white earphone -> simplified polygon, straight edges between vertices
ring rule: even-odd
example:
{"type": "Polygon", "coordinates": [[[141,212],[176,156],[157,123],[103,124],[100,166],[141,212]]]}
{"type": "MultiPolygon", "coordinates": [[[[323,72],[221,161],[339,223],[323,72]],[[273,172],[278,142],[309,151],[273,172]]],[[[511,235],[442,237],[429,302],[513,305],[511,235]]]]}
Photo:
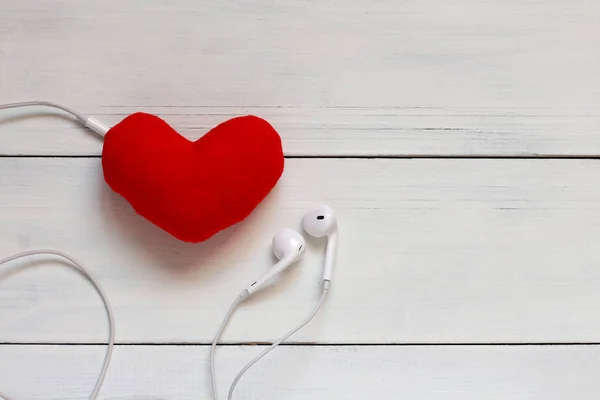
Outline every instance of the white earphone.
{"type": "MultiPolygon", "coordinates": [[[[302,226],[307,233],[315,238],[327,237],[327,246],[322,277],[323,289],[320,299],[310,314],[299,324],[272,344],[252,360],[241,370],[232,383],[229,390],[228,399],[231,400],[235,387],[245,372],[263,357],[284,341],[310,322],[320,309],[328,292],[332,278],[338,239],[336,213],[329,207],[324,205],[309,210],[302,219],[302,226]]],[[[272,267],[242,291],[231,306],[218,330],[212,343],[210,354],[210,371],[212,382],[213,398],[217,400],[217,391],[214,370],[214,354],[218,340],[237,306],[248,297],[263,288],[277,275],[299,260],[306,251],[306,244],[302,235],[290,229],[283,229],[273,239],[273,252],[279,261],[272,267]]],[[[107,372],[113,350],[115,333],[113,312],[109,302],[100,285],[84,268],[80,263],[65,253],[57,250],[33,250],[14,255],[0,260],[0,265],[21,258],[34,255],[52,255],[61,257],[70,261],[94,287],[102,299],[107,313],[109,324],[109,338],[106,356],[100,373],[95,386],[90,396],[90,400],[96,400],[107,372]]],[[[82,124],[101,136],[105,135],[109,128],[94,118],[78,112],[70,108],[52,102],[42,101],[25,102],[0,105],[0,110],[5,109],[25,107],[44,106],[56,108],[71,114],[82,124]]],[[[11,400],[9,396],[0,392],[0,399],[11,400]]]]}
{"type": "MultiPolygon", "coordinates": [[[[281,343],[290,337],[311,321],[322,306],[331,283],[337,245],[337,221],[334,211],[328,206],[323,205],[309,210],[302,219],[303,228],[310,235],[318,238],[326,236],[328,241],[322,277],[323,289],[320,300],[308,316],[299,324],[272,344],[247,364],[238,374],[231,384],[228,395],[228,400],[232,400],[234,390],[241,377],[257,362],[281,343]]],[[[214,400],[218,399],[214,363],[214,356],[217,344],[236,307],[245,299],[266,285],[270,280],[300,259],[305,252],[306,246],[303,236],[293,230],[285,228],[273,238],[273,251],[279,261],[265,273],[242,291],[231,306],[218,330],[212,343],[210,355],[210,368],[213,396],[214,400]]]]}
{"type": "Polygon", "coordinates": [[[337,219],[334,211],[328,206],[325,205],[311,209],[304,216],[302,223],[304,230],[313,237],[327,237],[328,242],[326,252],[323,273],[323,281],[325,285],[332,280],[333,269],[337,248],[338,233],[337,232],[337,219]]]}
{"type": "Polygon", "coordinates": [[[301,258],[305,252],[306,246],[304,239],[300,234],[290,229],[282,229],[273,239],[273,252],[279,261],[259,278],[246,288],[247,295],[250,295],[261,289],[269,281],[278,274],[286,269],[301,258]]]}

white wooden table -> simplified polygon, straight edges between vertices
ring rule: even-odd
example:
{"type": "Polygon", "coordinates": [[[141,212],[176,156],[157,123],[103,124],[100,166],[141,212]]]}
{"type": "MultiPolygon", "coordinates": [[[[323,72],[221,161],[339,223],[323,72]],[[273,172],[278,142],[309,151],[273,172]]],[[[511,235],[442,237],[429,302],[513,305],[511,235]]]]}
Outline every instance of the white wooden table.
{"type": "MultiPolygon", "coordinates": [[[[0,0],[0,103],[40,99],[61,102],[113,124],[135,110],[159,114],[192,140],[231,116],[252,113],[268,119],[283,136],[287,169],[276,189],[248,220],[200,245],[182,244],[138,217],[124,200],[110,191],[102,179],[99,140],[52,110],[22,110],[0,113],[0,256],[31,248],[52,247],[70,252],[99,277],[116,309],[118,346],[101,398],[209,399],[208,344],[232,299],[251,280],[273,263],[269,240],[282,227],[298,228],[305,209],[326,202],[339,212],[341,243],[331,295],[321,314],[289,344],[275,351],[241,380],[236,399],[408,399],[413,400],[596,399],[600,398],[600,83],[600,2],[585,0],[270,1],[0,0]]],[[[56,262],[15,264],[0,273],[0,390],[20,399],[86,399],[102,362],[107,329],[102,307],[95,293],[80,278],[56,262]]],[[[323,245],[311,240],[307,256],[272,288],[242,306],[223,338],[229,344],[218,351],[219,385],[223,393],[238,369],[271,341],[302,319],[317,300],[323,245]]]]}

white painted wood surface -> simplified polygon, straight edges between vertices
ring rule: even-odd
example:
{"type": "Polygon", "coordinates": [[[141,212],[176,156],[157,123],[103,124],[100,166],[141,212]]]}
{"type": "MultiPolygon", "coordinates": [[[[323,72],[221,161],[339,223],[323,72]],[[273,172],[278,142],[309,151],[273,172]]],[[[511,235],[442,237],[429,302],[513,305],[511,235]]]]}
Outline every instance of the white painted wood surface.
{"type": "MultiPolygon", "coordinates": [[[[0,103],[36,99],[56,100],[99,116],[111,124],[137,109],[159,114],[192,139],[199,136],[216,123],[238,114],[254,113],[269,119],[282,134],[288,155],[367,155],[474,154],[513,155],[600,154],[600,2],[586,0],[422,1],[270,1],[183,0],[175,2],[96,0],[89,1],[1,0],[0,5],[0,103]]],[[[1,113],[0,118],[0,151],[4,154],[100,154],[100,145],[91,137],[80,137],[73,132],[74,125],[55,117],[21,118],[21,113],[1,113]]]]}
{"type": "MultiPolygon", "coordinates": [[[[393,400],[400,399],[423,400],[529,400],[533,399],[560,400],[568,399],[595,400],[600,389],[597,372],[600,368],[600,349],[596,346],[504,346],[380,347],[358,346],[334,347],[286,347],[279,349],[248,372],[238,387],[235,398],[240,400],[263,399],[289,399],[294,400],[339,399],[357,400],[370,399],[393,400]]],[[[210,399],[207,365],[208,347],[149,346],[128,346],[116,348],[114,362],[101,395],[102,399],[137,400],[154,400],[160,398],[167,400],[210,399]]],[[[0,351],[0,365],[9,365],[0,376],[0,387],[18,399],[87,399],[103,356],[103,347],[73,346],[1,346],[0,351]]],[[[237,371],[258,352],[259,348],[235,346],[219,349],[217,356],[218,382],[222,399],[237,371]]]]}
{"type": "MultiPolygon", "coordinates": [[[[319,317],[295,338],[304,342],[340,343],[557,342],[598,342],[600,328],[600,271],[595,238],[600,237],[600,163],[596,160],[383,160],[289,159],[279,186],[249,220],[199,246],[180,243],[135,214],[126,202],[111,192],[103,181],[99,159],[0,158],[0,221],[0,255],[30,248],[53,247],[71,252],[98,276],[115,305],[119,342],[209,342],[229,305],[242,289],[273,263],[270,246],[271,237],[284,226],[299,229],[303,212],[316,203],[327,202],[340,213],[340,249],[331,296],[319,317]]],[[[84,342],[105,340],[105,324],[101,304],[92,290],[70,271],[50,268],[26,270],[0,283],[0,341],[84,342]]],[[[302,319],[318,298],[323,242],[310,241],[308,254],[298,267],[289,271],[280,284],[241,307],[225,336],[226,342],[270,341],[302,319]]]]}
{"type": "MultiPolygon", "coordinates": [[[[598,157],[600,147],[600,3],[586,0],[399,1],[232,1],[0,0],[0,103],[38,99],[59,101],[113,124],[135,110],[158,114],[192,140],[231,116],[250,113],[267,118],[282,135],[287,156],[442,157],[430,159],[289,159],[281,184],[249,220],[202,245],[181,244],[135,215],[127,204],[103,185],[99,158],[102,142],[72,122],[47,109],[0,112],[0,227],[0,256],[35,247],[54,247],[71,252],[99,277],[116,309],[119,347],[102,398],[137,400],[139,395],[169,399],[208,398],[207,346],[180,347],[171,344],[209,342],[226,309],[242,287],[273,263],[269,245],[272,235],[285,226],[296,228],[306,208],[325,201],[340,212],[341,246],[334,287],[322,313],[293,339],[309,345],[280,348],[246,377],[235,399],[541,399],[598,399],[598,346],[544,346],[539,343],[598,343],[600,335],[600,277],[596,240],[600,235],[600,163],[596,160],[548,160],[548,156],[598,157]],[[529,156],[533,160],[450,159],[446,156],[529,156]],[[417,343],[421,346],[389,346],[396,343],[417,343]],[[50,158],[58,154],[82,158],[50,158]]],[[[83,399],[89,394],[104,348],[82,344],[104,342],[107,330],[99,300],[80,278],[57,263],[39,260],[0,270],[0,389],[21,399],[83,399]]],[[[323,244],[312,240],[307,257],[272,288],[239,309],[223,340],[231,343],[268,342],[300,320],[316,302],[323,244]]],[[[219,350],[221,388],[258,349],[236,345],[219,350]]]]}

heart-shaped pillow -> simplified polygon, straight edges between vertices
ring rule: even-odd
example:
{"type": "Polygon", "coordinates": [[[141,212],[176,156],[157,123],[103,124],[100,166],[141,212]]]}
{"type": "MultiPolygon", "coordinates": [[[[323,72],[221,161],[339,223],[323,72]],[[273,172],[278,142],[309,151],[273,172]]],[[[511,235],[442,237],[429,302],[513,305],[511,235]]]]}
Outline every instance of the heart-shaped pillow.
{"type": "Polygon", "coordinates": [[[268,122],[256,116],[244,116],[231,119],[215,127],[197,141],[192,142],[179,134],[159,117],[144,113],[135,113],[125,118],[106,133],[102,155],[102,166],[107,184],[129,202],[136,212],[175,237],[187,242],[198,242],[206,240],[218,232],[245,219],[267,195],[279,180],[284,168],[284,159],[280,136],[268,122]]]}

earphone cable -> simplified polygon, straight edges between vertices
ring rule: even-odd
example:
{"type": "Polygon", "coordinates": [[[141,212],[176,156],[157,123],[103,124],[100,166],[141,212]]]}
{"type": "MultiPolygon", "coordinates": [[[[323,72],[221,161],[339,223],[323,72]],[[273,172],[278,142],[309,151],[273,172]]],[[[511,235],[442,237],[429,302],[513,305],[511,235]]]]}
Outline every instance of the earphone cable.
{"type": "Polygon", "coordinates": [[[0,104],[0,110],[27,107],[44,106],[59,109],[68,113],[75,117],[82,124],[103,137],[104,137],[109,128],[94,118],[79,112],[75,110],[57,103],[39,100],[40,101],[32,101],[12,103],[4,104],[0,104]]]}
{"type": "Polygon", "coordinates": [[[15,399],[14,399],[5,394],[1,392],[0,393],[0,399],[9,400],[17,400],[15,399]]]}
{"type": "Polygon", "coordinates": [[[231,384],[228,395],[228,400],[232,400],[235,388],[239,381],[246,372],[261,359],[284,341],[293,335],[309,323],[315,316],[321,308],[323,304],[329,289],[330,281],[325,281],[322,294],[317,304],[310,314],[299,324],[283,336],[273,343],[266,349],[249,362],[238,374],[231,384]]]}
{"type": "MultiPolygon", "coordinates": [[[[106,313],[108,321],[109,335],[106,353],[103,364],[95,385],[89,398],[90,400],[94,400],[97,398],[107,374],[113,351],[115,338],[115,322],[114,313],[107,296],[97,280],[75,259],[62,251],[50,249],[40,249],[27,251],[15,254],[0,260],[0,265],[19,259],[31,256],[40,255],[52,255],[60,257],[70,262],[78,272],[88,280],[94,288],[102,300],[106,313]]],[[[0,398],[7,400],[16,400],[8,396],[0,392],[0,398]]]]}
{"type": "Polygon", "coordinates": [[[41,106],[45,106],[59,109],[68,113],[74,116],[81,122],[85,124],[89,117],[68,107],[53,102],[45,101],[26,101],[28,102],[23,102],[4,104],[0,105],[0,109],[6,109],[26,107],[41,106]]]}
{"type": "Polygon", "coordinates": [[[213,395],[213,400],[218,400],[218,391],[216,382],[215,369],[215,353],[217,344],[225,328],[232,316],[235,310],[242,300],[246,298],[248,294],[246,290],[240,294],[232,304],[229,309],[220,326],[215,336],[211,345],[210,356],[210,367],[211,383],[213,395]]]}

